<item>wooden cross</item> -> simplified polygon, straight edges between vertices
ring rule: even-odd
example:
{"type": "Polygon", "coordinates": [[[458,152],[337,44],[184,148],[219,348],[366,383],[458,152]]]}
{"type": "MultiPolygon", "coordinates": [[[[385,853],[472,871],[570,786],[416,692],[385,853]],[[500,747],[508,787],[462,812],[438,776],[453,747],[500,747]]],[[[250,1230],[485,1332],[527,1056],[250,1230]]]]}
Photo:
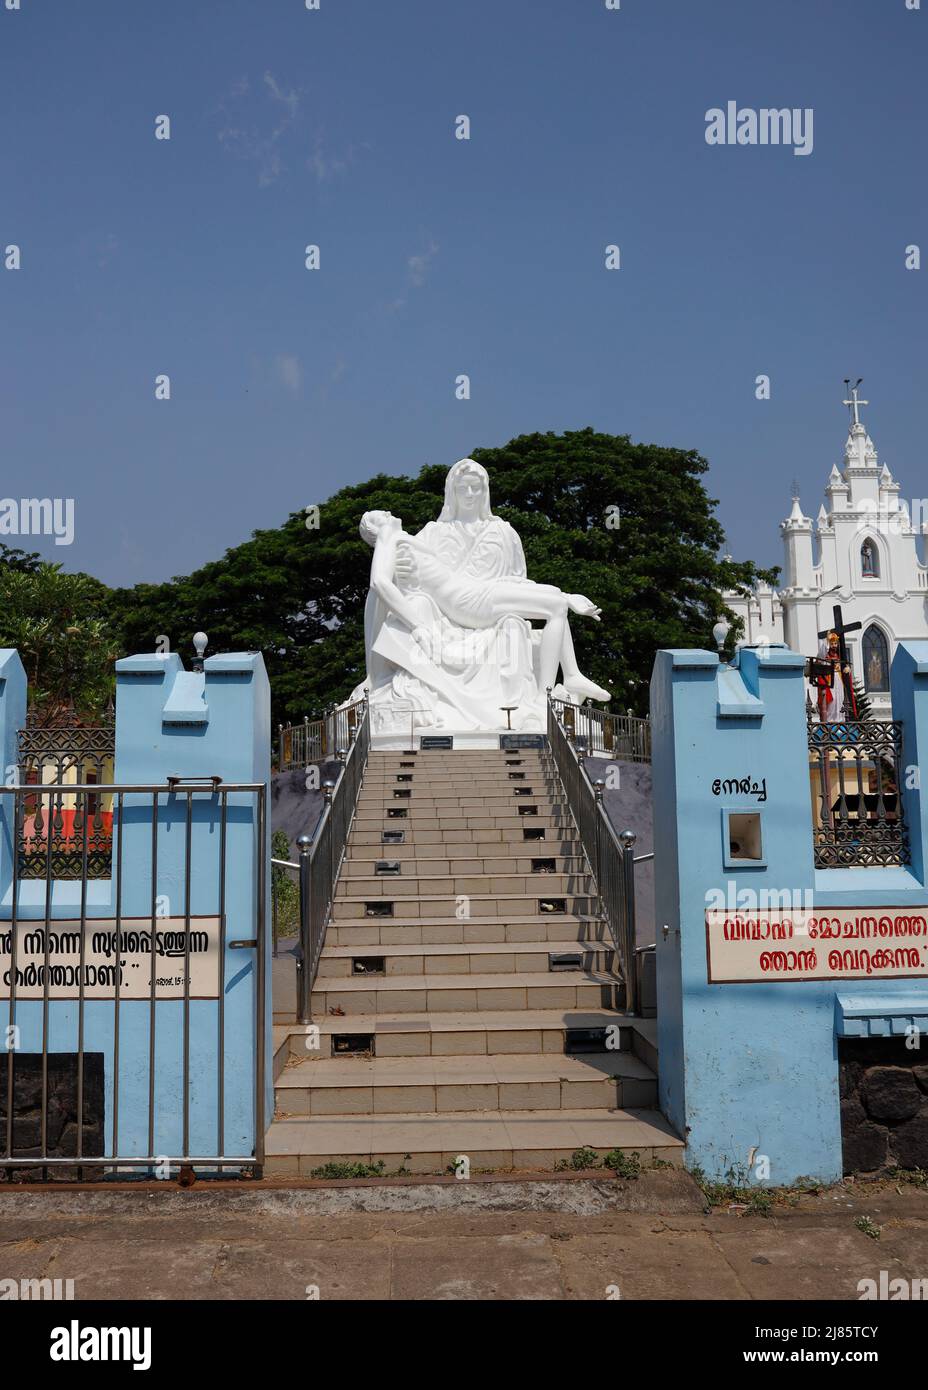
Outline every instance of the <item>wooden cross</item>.
{"type": "Polygon", "coordinates": [[[842,403],[853,410],[853,422],[855,427],[860,425],[859,412],[859,407],[863,405],[869,405],[869,401],[859,399],[858,394],[858,389],[863,379],[859,379],[853,388],[850,388],[850,380],[845,378],[845,384],[849,391],[851,399],[847,399],[842,403]]]}
{"type": "Polygon", "coordinates": [[[845,634],[862,628],[862,622],[857,622],[844,625],[842,611],[840,605],[834,605],[833,610],[833,624],[826,630],[818,633],[819,638],[827,638],[829,631],[835,631],[838,636],[841,667],[850,666],[850,661],[845,638],[845,634]]]}

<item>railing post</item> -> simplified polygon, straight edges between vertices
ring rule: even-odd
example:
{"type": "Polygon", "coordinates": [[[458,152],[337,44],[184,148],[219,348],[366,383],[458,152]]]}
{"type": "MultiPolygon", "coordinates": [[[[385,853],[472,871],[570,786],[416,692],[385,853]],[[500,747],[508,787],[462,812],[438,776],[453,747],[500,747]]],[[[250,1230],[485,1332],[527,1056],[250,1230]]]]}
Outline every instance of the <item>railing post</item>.
{"type": "Polygon", "coordinates": [[[594,836],[595,846],[595,859],[594,870],[597,898],[598,911],[602,916],[603,908],[602,881],[601,876],[601,819],[605,812],[603,804],[603,797],[605,786],[605,781],[599,777],[593,784],[597,812],[594,836]]]}
{"type": "Polygon", "coordinates": [[[336,867],[335,857],[336,851],[337,828],[332,822],[332,801],[336,783],[332,780],[327,778],[322,784],[322,789],[324,800],[323,816],[328,810],[330,823],[328,836],[329,850],[328,879],[328,894],[330,901],[334,890],[336,867]]]}
{"type": "Polygon", "coordinates": [[[308,835],[298,837],[299,863],[300,949],[297,962],[297,1015],[299,1023],[308,1023],[310,1014],[311,968],[310,875],[311,866],[310,853],[312,841],[308,835]]]}
{"type": "Polygon", "coordinates": [[[624,916],[624,969],[626,988],[626,1011],[636,1015],[639,1010],[636,950],[636,940],[634,860],[634,849],[637,838],[636,833],[628,829],[620,833],[619,839],[622,845],[624,916]]]}

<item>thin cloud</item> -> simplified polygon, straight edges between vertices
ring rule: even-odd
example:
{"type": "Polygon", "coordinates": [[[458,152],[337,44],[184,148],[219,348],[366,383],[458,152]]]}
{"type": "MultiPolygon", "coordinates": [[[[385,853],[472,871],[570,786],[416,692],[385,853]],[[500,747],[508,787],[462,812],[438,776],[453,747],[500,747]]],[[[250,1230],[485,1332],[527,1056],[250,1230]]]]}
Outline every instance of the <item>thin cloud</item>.
{"type": "Polygon", "coordinates": [[[409,292],[423,287],[428,279],[434,259],[439,250],[439,245],[430,237],[428,244],[424,250],[408,256],[406,264],[407,268],[406,285],[403,293],[388,304],[388,312],[395,312],[407,305],[409,292]]]}
{"type": "Polygon", "coordinates": [[[296,396],[300,395],[302,390],[302,368],[298,358],[290,354],[281,354],[276,357],[274,364],[274,369],[278,378],[283,386],[292,394],[296,396]]]}
{"type": "MultiPolygon", "coordinates": [[[[236,157],[256,165],[259,187],[265,187],[275,182],[286,167],[280,148],[281,142],[298,117],[302,93],[295,89],[285,90],[270,70],[263,73],[263,92],[276,110],[276,120],[269,132],[262,123],[237,121],[225,125],[217,132],[220,143],[236,157]]],[[[252,93],[247,76],[239,79],[220,103],[219,110],[228,118],[233,117],[233,111],[252,93]]]]}

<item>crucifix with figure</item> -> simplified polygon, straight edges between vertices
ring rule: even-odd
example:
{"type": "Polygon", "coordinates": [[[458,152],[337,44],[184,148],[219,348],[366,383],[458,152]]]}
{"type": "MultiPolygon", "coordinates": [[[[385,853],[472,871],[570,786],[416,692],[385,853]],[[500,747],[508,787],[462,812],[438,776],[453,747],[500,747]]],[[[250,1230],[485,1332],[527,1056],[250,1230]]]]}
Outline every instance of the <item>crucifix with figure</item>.
{"type": "Polygon", "coordinates": [[[833,626],[817,634],[825,645],[825,651],[820,653],[820,658],[830,663],[834,671],[833,688],[837,688],[839,680],[845,698],[838,702],[829,691],[819,687],[819,715],[822,722],[840,720],[843,716],[845,700],[850,709],[852,718],[858,718],[850,660],[845,634],[862,629],[862,622],[845,623],[840,603],[833,606],[833,626]],[[827,709],[831,705],[831,714],[827,709]]]}

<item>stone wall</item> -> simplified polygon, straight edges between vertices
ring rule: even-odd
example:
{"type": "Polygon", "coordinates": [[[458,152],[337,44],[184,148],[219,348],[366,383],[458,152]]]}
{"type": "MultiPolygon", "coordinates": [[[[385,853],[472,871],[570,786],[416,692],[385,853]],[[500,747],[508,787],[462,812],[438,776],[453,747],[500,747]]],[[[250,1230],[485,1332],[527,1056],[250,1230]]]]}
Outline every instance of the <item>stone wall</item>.
{"type": "Polygon", "coordinates": [[[928,1048],[909,1049],[904,1038],[884,1039],[842,1040],[839,1045],[842,1140],[845,1173],[876,1173],[889,1168],[928,1169],[928,1048]]]}
{"type": "MultiPolygon", "coordinates": [[[[47,1060],[47,1147],[45,1152],[49,1157],[70,1158],[77,1155],[78,1127],[78,1053],[49,1053],[47,1060]]],[[[13,1158],[42,1156],[42,1053],[16,1053],[13,1067],[13,1158]]],[[[102,1052],[88,1052],[84,1054],[82,1153],[89,1158],[104,1154],[104,1058],[102,1052]]],[[[8,1089],[8,1053],[0,1056],[0,1125],[6,1133],[8,1089]]],[[[76,1177],[76,1169],[52,1170],[51,1177],[76,1177]]],[[[34,1170],[12,1170],[9,1176],[37,1175],[34,1170]]]]}

